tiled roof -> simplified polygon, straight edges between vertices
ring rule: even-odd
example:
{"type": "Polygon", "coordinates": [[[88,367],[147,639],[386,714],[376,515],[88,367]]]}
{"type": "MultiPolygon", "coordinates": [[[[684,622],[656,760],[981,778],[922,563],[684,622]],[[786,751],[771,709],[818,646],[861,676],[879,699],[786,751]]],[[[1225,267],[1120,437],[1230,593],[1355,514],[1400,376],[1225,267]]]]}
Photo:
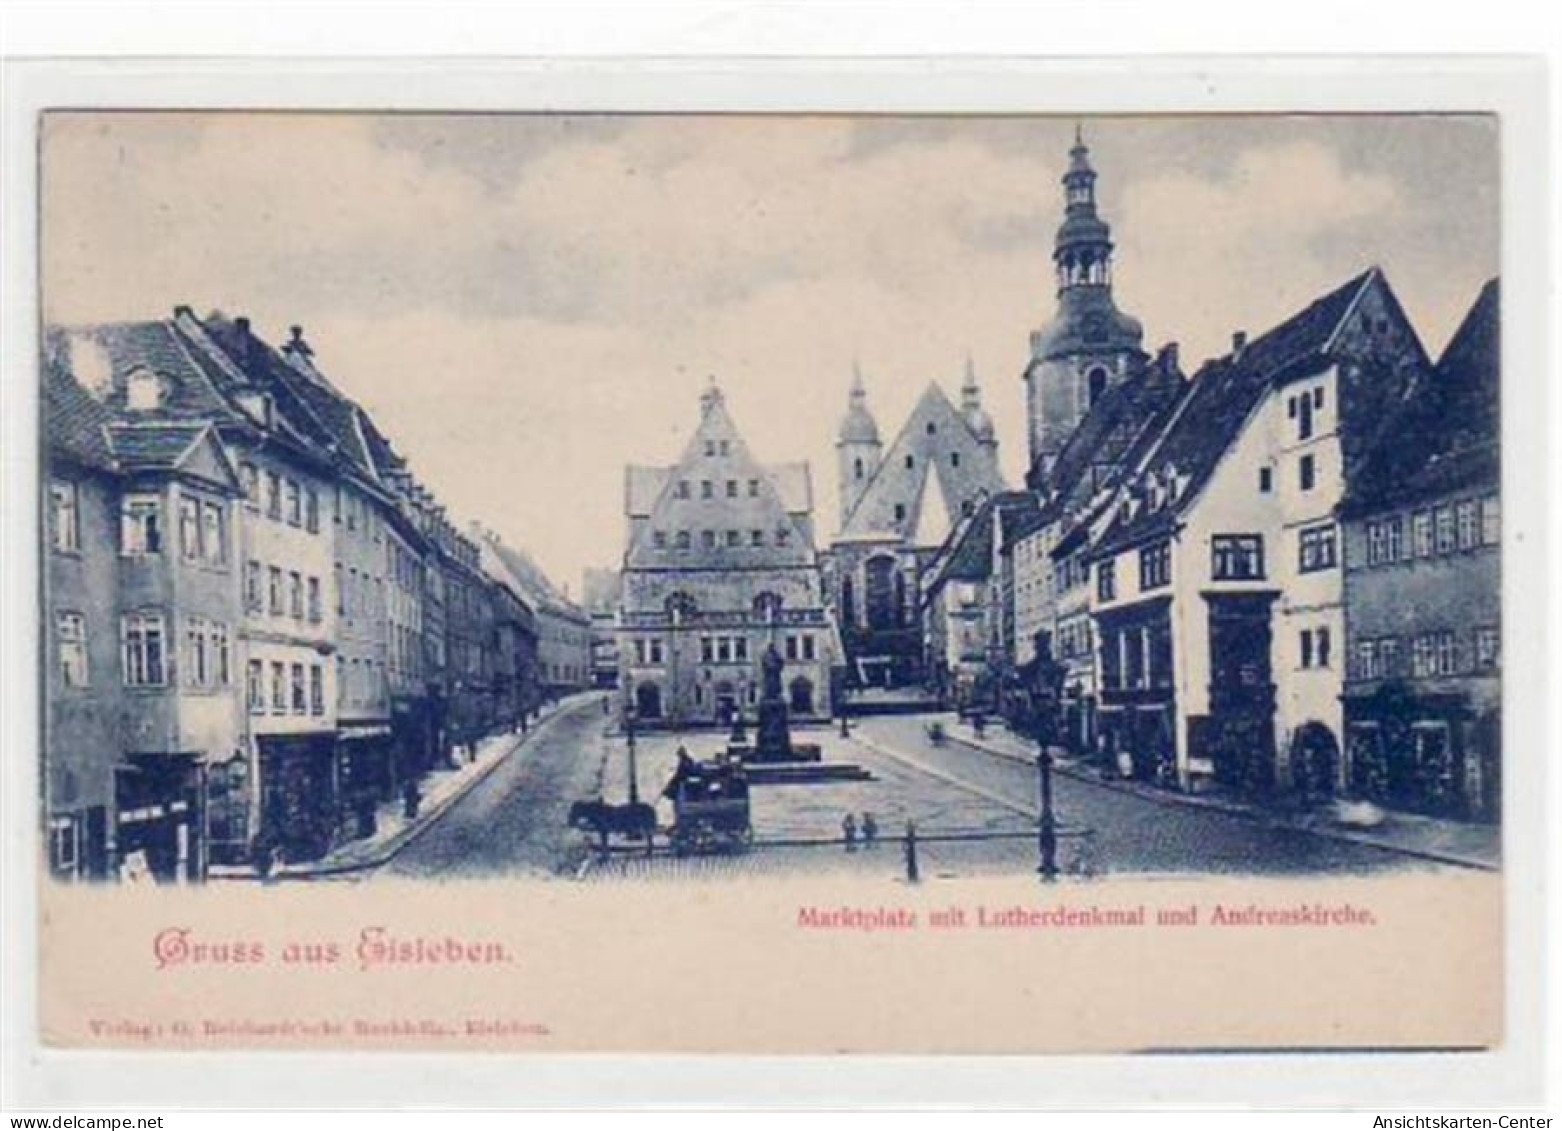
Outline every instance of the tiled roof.
{"type": "Polygon", "coordinates": [[[523,551],[508,545],[496,537],[486,536],[477,540],[484,549],[492,550],[519,588],[519,595],[534,609],[582,620],[587,619],[583,610],[562,593],[530,557],[523,551]]]}
{"type": "Polygon", "coordinates": [[[1011,518],[1021,519],[1039,512],[1039,504],[1034,494],[1028,491],[1006,491],[990,497],[983,502],[969,519],[957,526],[935,560],[933,581],[929,588],[931,592],[951,580],[980,580],[989,576],[992,566],[993,539],[995,531],[994,512],[999,512],[1006,524],[1011,518]]]}
{"type": "Polygon", "coordinates": [[[125,470],[175,470],[182,459],[207,428],[204,423],[182,422],[143,423],[117,422],[109,427],[110,442],[125,470]]]}
{"type": "Polygon", "coordinates": [[[125,408],[127,377],[136,370],[149,370],[162,381],[162,402],[157,409],[136,411],[139,419],[205,419],[219,421],[236,419],[238,414],[222,390],[218,375],[206,366],[171,321],[150,321],[47,328],[45,335],[46,350],[58,363],[69,367],[79,380],[89,385],[99,382],[97,394],[114,413],[125,408]],[[87,369],[102,371],[88,375],[87,369]]]}
{"type": "Polygon", "coordinates": [[[1500,480],[1500,283],[1494,279],[1485,284],[1427,380],[1414,387],[1400,411],[1388,420],[1352,481],[1339,513],[1345,517],[1476,487],[1495,487],[1500,480]]]}
{"type": "Polygon", "coordinates": [[[50,459],[65,459],[83,466],[103,471],[116,471],[116,460],[108,442],[106,430],[112,418],[109,410],[82,387],[65,367],[50,359],[44,364],[43,407],[43,426],[46,446],[50,459]]]}
{"type": "Polygon", "coordinates": [[[1175,415],[1147,455],[1153,470],[1173,465],[1183,484],[1176,500],[1154,511],[1139,505],[1128,519],[1115,518],[1103,533],[1096,550],[1106,552],[1170,530],[1180,509],[1196,497],[1228,448],[1234,442],[1252,411],[1269,389],[1291,377],[1311,371],[1324,361],[1336,332],[1359,295],[1380,273],[1375,267],[1355,277],[1233,353],[1205,363],[1196,374],[1175,415]]]}

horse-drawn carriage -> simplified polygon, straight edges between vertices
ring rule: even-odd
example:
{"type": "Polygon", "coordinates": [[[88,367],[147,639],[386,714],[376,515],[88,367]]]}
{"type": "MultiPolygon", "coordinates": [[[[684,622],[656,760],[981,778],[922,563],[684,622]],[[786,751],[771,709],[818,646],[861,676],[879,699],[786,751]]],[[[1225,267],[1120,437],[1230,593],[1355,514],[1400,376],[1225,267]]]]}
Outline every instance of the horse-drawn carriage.
{"type": "Polygon", "coordinates": [[[740,760],[726,759],[698,762],[684,755],[663,793],[673,804],[674,822],[669,832],[669,842],[676,855],[701,854],[747,849],[753,840],[748,780],[740,760]]]}
{"type": "Polygon", "coordinates": [[[624,804],[612,804],[601,799],[575,802],[569,810],[568,825],[597,838],[599,852],[606,854],[612,837],[642,843],[647,854],[653,851],[655,834],[664,832],[673,851],[677,856],[744,850],[753,842],[749,797],[749,782],[741,760],[730,757],[699,762],[680,751],[677,768],[661,794],[672,803],[673,825],[659,829],[655,807],[637,799],[624,804]]]}

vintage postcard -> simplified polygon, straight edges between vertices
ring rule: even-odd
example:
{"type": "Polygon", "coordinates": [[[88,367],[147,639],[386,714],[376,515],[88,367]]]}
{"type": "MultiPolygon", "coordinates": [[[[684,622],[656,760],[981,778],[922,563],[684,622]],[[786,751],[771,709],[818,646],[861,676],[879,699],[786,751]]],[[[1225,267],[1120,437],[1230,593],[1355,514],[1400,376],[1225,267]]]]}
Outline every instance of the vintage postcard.
{"type": "Polygon", "coordinates": [[[1504,728],[1512,533],[1504,518],[1504,403],[1503,119],[1491,111],[1256,113],[762,113],[83,108],[39,114],[40,715],[37,800],[39,1040],[49,1049],[961,1054],[1498,1049],[1506,1038],[1504,801],[1527,779],[1504,728]]]}

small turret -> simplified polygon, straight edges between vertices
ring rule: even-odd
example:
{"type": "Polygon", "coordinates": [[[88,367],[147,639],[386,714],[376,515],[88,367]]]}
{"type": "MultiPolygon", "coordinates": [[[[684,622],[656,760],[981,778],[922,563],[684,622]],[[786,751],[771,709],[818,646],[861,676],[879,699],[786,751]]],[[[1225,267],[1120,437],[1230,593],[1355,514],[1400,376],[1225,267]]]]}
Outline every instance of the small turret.
{"type": "Polygon", "coordinates": [[[842,527],[875,473],[882,454],[880,434],[875,420],[867,406],[865,387],[860,367],[854,362],[847,409],[840,426],[837,439],[840,519],[842,527]]]}
{"type": "Polygon", "coordinates": [[[961,389],[961,414],[979,442],[988,447],[996,447],[997,441],[993,421],[982,407],[980,389],[977,381],[973,359],[968,355],[966,360],[965,377],[961,389]]]}

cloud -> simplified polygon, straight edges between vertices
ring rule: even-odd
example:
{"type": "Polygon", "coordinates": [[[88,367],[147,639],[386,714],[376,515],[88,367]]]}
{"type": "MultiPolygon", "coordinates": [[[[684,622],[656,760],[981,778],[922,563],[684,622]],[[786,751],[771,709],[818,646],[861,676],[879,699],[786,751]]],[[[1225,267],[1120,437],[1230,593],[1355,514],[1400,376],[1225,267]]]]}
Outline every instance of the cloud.
{"type": "MultiPolygon", "coordinates": [[[[159,317],[179,302],[248,314],[272,338],[302,322],[327,373],[370,408],[422,476],[460,514],[482,518],[572,584],[583,565],[613,561],[621,551],[623,464],[672,460],[695,423],[697,396],[708,374],[721,378],[733,411],[762,459],[811,461],[821,536],[835,528],[834,436],[854,358],[865,368],[871,405],[888,440],[930,379],[956,390],[967,352],[974,356],[1011,480],[1024,466],[1023,370],[1029,332],[1052,316],[1051,250],[1071,119],[752,117],[82,113],[49,115],[44,136],[44,299],[47,319],[70,322],[159,317]]],[[[1118,250],[1118,303],[1144,321],[1152,341],[1180,338],[1190,364],[1223,348],[1231,328],[1263,329],[1373,260],[1384,263],[1412,313],[1450,327],[1495,263],[1495,205],[1469,206],[1494,168],[1495,133],[1450,119],[1115,119],[1087,125],[1118,250]]]]}

